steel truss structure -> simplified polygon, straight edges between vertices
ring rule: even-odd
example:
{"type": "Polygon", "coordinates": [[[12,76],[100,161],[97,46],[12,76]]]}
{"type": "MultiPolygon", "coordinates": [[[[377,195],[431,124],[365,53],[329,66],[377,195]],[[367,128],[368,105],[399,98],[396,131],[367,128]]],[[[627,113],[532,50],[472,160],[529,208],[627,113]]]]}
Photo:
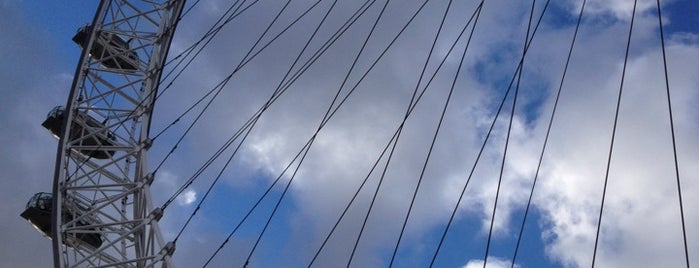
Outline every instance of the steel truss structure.
{"type": "Polygon", "coordinates": [[[163,211],[153,206],[150,186],[154,178],[147,170],[147,152],[152,142],[149,138],[149,127],[159,82],[173,34],[184,5],[184,0],[139,1],[135,0],[102,0],[91,24],[84,26],[73,39],[83,50],[66,105],[62,112],[63,117],[54,178],[51,224],[55,267],[148,267],[161,264],[165,267],[173,267],[170,257],[174,250],[174,243],[164,241],[158,223],[163,211]]]}

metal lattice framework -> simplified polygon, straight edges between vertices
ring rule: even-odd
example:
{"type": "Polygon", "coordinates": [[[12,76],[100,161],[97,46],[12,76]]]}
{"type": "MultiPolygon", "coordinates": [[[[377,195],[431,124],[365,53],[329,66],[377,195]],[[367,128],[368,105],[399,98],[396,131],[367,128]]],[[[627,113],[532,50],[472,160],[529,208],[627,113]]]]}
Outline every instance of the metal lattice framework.
{"type": "Polygon", "coordinates": [[[159,263],[172,268],[170,257],[174,249],[174,243],[165,243],[158,225],[162,210],[153,206],[149,190],[153,177],[147,171],[146,153],[152,142],[148,136],[151,117],[161,73],[174,31],[185,1],[181,0],[164,1],[102,0],[91,24],[84,27],[73,38],[83,49],[65,109],[61,111],[62,119],[53,190],[53,204],[51,224],[55,267],[109,266],[126,267],[149,267],[159,263]]]}

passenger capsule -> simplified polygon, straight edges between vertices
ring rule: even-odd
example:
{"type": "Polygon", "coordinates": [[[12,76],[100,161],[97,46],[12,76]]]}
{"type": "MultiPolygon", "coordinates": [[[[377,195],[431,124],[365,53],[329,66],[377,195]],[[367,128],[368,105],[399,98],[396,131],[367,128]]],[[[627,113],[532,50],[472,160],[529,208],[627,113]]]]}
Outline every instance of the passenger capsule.
{"type": "MultiPolygon", "coordinates": [[[[138,57],[134,51],[130,50],[130,45],[118,35],[107,31],[100,31],[97,35],[92,48],[90,51],[90,56],[95,60],[99,62],[104,66],[108,68],[128,70],[132,71],[137,69],[139,65],[139,61],[138,57]]],[[[86,45],[92,29],[92,25],[83,25],[72,39],[72,40],[84,50],[86,45]]]]}
{"type": "MultiPolygon", "coordinates": [[[[93,149],[81,149],[79,152],[84,155],[98,159],[107,159],[114,155],[114,150],[107,150],[108,147],[116,145],[115,139],[111,132],[105,130],[95,134],[89,138],[84,138],[79,142],[78,146],[86,146],[97,147],[93,149]]],[[[96,119],[84,112],[78,112],[75,117],[75,121],[71,125],[71,135],[70,140],[77,140],[98,130],[105,126],[96,119]]],[[[56,106],[48,114],[46,119],[41,125],[49,130],[56,138],[60,140],[62,135],[61,128],[64,118],[64,108],[61,106],[56,106]]]]}
{"type": "MultiPolygon", "coordinates": [[[[40,192],[34,195],[27,204],[24,212],[20,216],[25,219],[36,229],[46,237],[51,238],[52,233],[51,222],[53,207],[53,197],[51,193],[40,192]]],[[[99,248],[102,243],[102,238],[100,234],[95,232],[96,233],[77,233],[71,238],[77,238],[77,241],[88,245],[95,248],[99,248]]],[[[63,222],[66,223],[73,220],[73,215],[64,209],[62,215],[63,222]]],[[[75,224],[79,226],[85,226],[89,224],[85,221],[81,220],[75,224]]],[[[92,228],[93,232],[96,229],[92,228]]],[[[70,239],[70,236],[65,239],[70,239]]]]}

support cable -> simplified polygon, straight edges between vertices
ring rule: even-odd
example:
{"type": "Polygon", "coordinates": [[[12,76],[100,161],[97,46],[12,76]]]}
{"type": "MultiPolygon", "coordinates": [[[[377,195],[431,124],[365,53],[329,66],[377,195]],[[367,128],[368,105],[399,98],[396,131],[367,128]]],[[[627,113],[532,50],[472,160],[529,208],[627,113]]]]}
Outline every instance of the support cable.
{"type": "Polygon", "coordinates": [[[201,38],[168,62],[165,66],[167,66],[171,63],[179,59],[168,73],[161,79],[161,83],[165,83],[166,80],[177,71],[174,77],[168,82],[166,87],[156,97],[156,99],[161,97],[173,84],[209,44],[223,28],[225,26],[240,15],[258,2],[260,0],[257,0],[247,5],[244,9],[240,10],[240,8],[244,5],[246,0],[237,5],[241,0],[236,0],[227,10],[209,29],[201,38]],[[184,65],[178,72],[177,69],[184,62],[184,65]],[[230,13],[224,22],[223,19],[230,13]],[[196,47],[203,43],[200,48],[196,47]],[[193,53],[195,54],[190,57],[193,53]]]}
{"type": "MultiPolygon", "coordinates": [[[[266,29],[264,34],[257,41],[234,70],[230,74],[210,90],[202,97],[179,116],[175,120],[156,135],[154,139],[161,135],[169,128],[175,124],[195,107],[201,103],[206,97],[216,91],[215,95],[219,94],[236,73],[239,71],[263,51],[302,18],[306,15],[323,0],[318,0],[303,13],[274,37],[256,52],[252,53],[266,33],[270,28],[266,29]]],[[[201,114],[207,109],[205,109],[199,113],[201,114]]]]}
{"type": "MultiPolygon", "coordinates": [[[[250,215],[252,212],[259,204],[264,198],[271,190],[272,188],[278,181],[286,172],[296,160],[302,152],[307,151],[309,147],[312,140],[308,142],[307,142],[303,149],[302,149],[285,169],[274,182],[257,202],[253,207],[246,215],[243,219],[235,228],[224,241],[219,247],[213,255],[209,258],[204,266],[207,266],[220,251],[225,245],[229,240],[230,238],[234,233],[250,215]]],[[[367,5],[369,2],[368,0],[358,11],[352,16],[350,24],[346,23],[342,26],[352,25],[357,18],[367,10],[364,7],[368,8],[373,2],[371,4],[367,5]]],[[[348,28],[344,28],[340,34],[337,34],[339,31],[334,35],[332,36],[337,37],[338,37],[348,28]]],[[[326,15],[326,18],[334,6],[336,4],[333,4],[333,5],[326,15]]],[[[326,42],[326,44],[333,44],[336,39],[335,39],[330,42],[326,42]]],[[[313,38],[312,36],[311,39],[307,42],[306,46],[308,46],[313,38]]],[[[303,53],[303,51],[302,51],[297,58],[297,60],[300,59],[300,58],[303,53]]],[[[316,33],[322,25],[322,21],[321,23],[316,30],[316,33]]],[[[323,49],[327,49],[330,45],[323,47],[323,49]]],[[[289,88],[287,87],[291,85],[289,83],[288,85],[284,90],[288,89],[289,88]]],[[[314,55],[319,55],[323,53],[320,53],[320,54],[316,52],[317,53],[314,55]]],[[[279,87],[276,91],[274,92],[279,92],[279,87]]],[[[301,72],[308,68],[306,68],[300,71],[301,72]]],[[[317,58],[313,59],[312,59],[314,62],[317,58]]],[[[258,117],[253,120],[255,120],[260,117],[258,115],[258,117]]],[[[311,65],[304,65],[305,67],[311,65]]],[[[295,79],[299,77],[297,75],[295,79]]],[[[270,102],[274,100],[270,100],[269,102],[270,102]]],[[[324,52],[325,50],[321,51],[324,52]]],[[[289,73],[291,70],[290,68],[289,73]]],[[[279,95],[275,96],[278,97],[278,96],[279,95]]],[[[325,20],[324,18],[323,21],[325,20]]],[[[305,52],[305,47],[304,50],[305,52]]],[[[294,64],[295,65],[296,61],[294,64]]],[[[331,107],[332,109],[332,104],[331,107]]],[[[320,132],[320,127],[319,130],[320,132]]]]}
{"type": "MultiPolygon", "coordinates": [[[[334,104],[336,102],[339,95],[344,87],[344,85],[352,72],[354,68],[354,64],[353,64],[345,79],[340,87],[323,119],[318,129],[313,136],[300,152],[303,152],[303,155],[292,176],[288,182],[284,190],[278,200],[276,204],[274,209],[268,219],[253,248],[249,254],[244,265],[248,264],[256,248],[269,225],[272,219],[276,212],[295,177],[295,176],[307,154],[310,149],[310,147],[320,131],[325,124],[334,113],[332,113],[334,104]]],[[[363,49],[365,48],[366,42],[362,48],[357,57],[361,56],[363,49]]],[[[338,106],[335,111],[342,105],[343,101],[338,106]]],[[[350,94],[354,91],[354,87],[350,93],[350,94]]],[[[285,172],[278,177],[279,179],[285,172]]],[[[295,161],[295,160],[290,163],[290,165],[295,161]]],[[[355,62],[356,65],[356,59],[355,62]]]]}
{"type": "MultiPolygon", "coordinates": [[[[340,107],[348,98],[351,94],[358,86],[373,68],[380,60],[385,54],[388,50],[395,42],[397,39],[404,31],[410,23],[415,18],[422,8],[422,6],[413,16],[410,20],[403,28],[398,34],[391,42],[388,46],[374,62],[369,69],[364,74],[357,83],[348,94],[328,117],[328,121],[327,119],[323,124],[327,123],[330,118],[335,114],[340,107]]],[[[228,237],[224,243],[225,244],[228,240],[234,233],[235,231],[234,229],[234,232],[231,232],[228,237]]],[[[301,150],[297,156],[301,154],[305,148],[307,146],[303,146],[305,147],[301,150]]],[[[236,228],[237,231],[237,229],[242,223],[242,221],[236,228]]],[[[293,161],[286,167],[288,168],[293,162],[293,161]]],[[[252,209],[248,214],[252,212],[252,209]]],[[[269,188],[273,187],[274,184],[269,188]]],[[[423,6],[424,8],[424,3],[423,6]]]]}
{"type": "MultiPolygon", "coordinates": [[[[191,106],[172,123],[167,127],[158,133],[153,139],[155,139],[165,132],[170,127],[176,123],[209,95],[215,91],[215,93],[212,98],[208,101],[206,105],[199,113],[195,119],[181,136],[166,156],[161,161],[154,171],[154,174],[159,169],[172,154],[185,137],[198,121],[214,100],[219,93],[223,90],[228,82],[232,79],[233,75],[249,62],[282,34],[307,14],[320,3],[321,0],[319,0],[295,20],[263,47],[251,56],[250,55],[254,49],[274,23],[274,21],[269,26],[263,34],[259,37],[258,42],[256,42],[239,64],[227,77],[218,84],[203,97],[198,100],[195,104],[191,106]]],[[[244,128],[241,129],[233,136],[237,138],[243,130],[256,122],[255,118],[252,124],[250,119],[247,123],[246,121],[244,128]]],[[[178,195],[191,183],[188,179],[188,182],[184,184],[185,186],[179,189],[176,195],[178,195]]],[[[176,197],[174,196],[166,202],[169,204],[176,197]]],[[[227,142],[226,149],[232,142],[231,143],[227,142]]],[[[218,152],[214,155],[220,155],[218,152]]],[[[260,112],[258,116],[262,116],[260,112]]],[[[282,13],[280,12],[277,16],[278,16],[282,13]]],[[[210,159],[212,162],[214,159],[210,159]]]]}
{"type": "Polygon", "coordinates": [[[171,197],[166,203],[164,207],[175,200],[187,187],[191,185],[196,178],[224,151],[248,128],[263,114],[266,109],[280,97],[303,73],[322,55],[338,40],[340,36],[345,33],[347,29],[355,23],[357,19],[363,15],[364,13],[376,0],[367,0],[362,7],[355,12],[351,17],[320,49],[315,52],[313,57],[307,61],[302,68],[302,69],[296,72],[292,79],[285,84],[283,89],[269,101],[261,107],[258,110],[240,129],[223,144],[215,154],[210,157],[206,164],[200,168],[198,172],[187,180],[171,197]]]}
{"type": "MultiPolygon", "coordinates": [[[[204,41],[208,42],[207,38],[211,39],[228,23],[232,20],[239,15],[238,11],[247,0],[243,0],[242,4],[240,1],[242,0],[235,0],[228,8],[217,20],[214,24],[209,27],[209,28],[199,40],[198,40],[185,49],[180,53],[171,59],[167,61],[166,65],[169,65],[179,59],[181,61],[176,64],[178,67],[184,59],[180,59],[183,57],[188,57],[195,48],[204,41]]],[[[250,7],[258,1],[256,1],[246,7],[243,11],[250,7]]],[[[168,75],[175,71],[170,71],[168,75]]]]}
{"type": "Polygon", "coordinates": [[[496,191],[495,198],[491,215],[491,219],[489,228],[487,241],[484,255],[483,268],[485,268],[488,260],[497,209],[504,170],[505,167],[511,134],[512,125],[517,106],[516,107],[524,66],[524,62],[527,42],[529,37],[536,1],[532,0],[532,2],[523,48],[519,71],[517,73],[517,78],[508,125],[501,163],[496,191]]]}
{"type": "MultiPolygon", "coordinates": [[[[328,122],[345,102],[346,102],[349,97],[359,85],[373,69],[376,65],[383,57],[390,48],[401,35],[414,19],[421,11],[425,4],[424,3],[421,7],[412,17],[401,30],[393,39],[390,43],[382,52],[372,64],[346,96],[342,100],[334,110],[328,116],[326,120],[322,123],[321,128],[328,122]]],[[[229,240],[237,229],[242,223],[241,221],[238,225],[234,231],[230,233],[226,240],[224,244],[229,240]]],[[[297,156],[298,157],[306,148],[307,145],[303,147],[297,156]]],[[[288,168],[295,160],[294,160],[286,167],[288,168]]],[[[252,209],[248,214],[252,212],[252,209]]],[[[273,184],[270,188],[274,186],[273,184]]]]}
{"type": "MultiPolygon", "coordinates": [[[[395,244],[389,264],[389,268],[393,266],[395,259],[409,219],[427,167],[431,156],[448,107],[457,81],[463,65],[464,60],[472,39],[479,17],[477,15],[468,38],[457,69],[452,82],[448,95],[446,99],[435,131],[427,154],[425,158],[417,184],[414,191],[406,214],[404,218],[399,236],[395,244]]],[[[429,56],[431,56],[448,14],[453,1],[449,0],[448,4],[439,26],[439,29],[433,43],[429,56]]],[[[430,57],[428,57],[428,60],[425,64],[423,71],[425,70],[430,57]]],[[[419,88],[420,81],[418,81],[418,86],[419,88]]]]}
{"type": "MultiPolygon", "coordinates": [[[[199,208],[209,194],[217,183],[230,163],[237,154],[238,152],[258,121],[260,115],[254,118],[251,124],[246,127],[247,130],[245,134],[234,150],[224,166],[223,166],[213,182],[210,185],[204,196],[200,201],[197,208],[199,208]]],[[[280,89],[283,82],[286,78],[291,72],[298,61],[304,53],[312,41],[325,20],[332,10],[337,0],[336,0],[331,7],[326,13],[324,17],[297,57],[278,86],[272,96],[268,101],[267,105],[269,105],[273,98],[280,89]]],[[[188,220],[187,223],[193,218],[194,214],[192,214],[188,220]]],[[[181,230],[177,237],[179,237],[183,230],[181,230]]],[[[319,0],[316,4],[320,2],[319,0]]],[[[290,1],[286,3],[288,4],[290,1]]]]}
{"type": "MultiPolygon", "coordinates": [[[[341,28],[341,29],[336,32],[331,39],[326,42],[322,48],[317,51],[314,55],[290,81],[286,84],[284,89],[278,95],[273,96],[273,100],[260,109],[254,118],[259,118],[269,105],[273,102],[295,82],[310,66],[313,63],[351,26],[366,10],[375,0],[367,6],[368,0],[341,28]]],[[[166,202],[165,206],[169,205],[172,201],[188,187],[211,163],[224,149],[222,147],[197,173],[196,175],[191,177],[183,186],[179,188],[173,196],[166,202]]],[[[241,67],[246,64],[262,51],[301,18],[317,5],[321,1],[318,1],[298,18],[287,27],[256,53],[241,65],[241,67]]],[[[224,146],[226,148],[231,145],[233,140],[237,138],[242,130],[241,128],[224,146]]],[[[178,141],[165,158],[169,157],[177,147],[182,140],[178,141]]],[[[257,120],[255,119],[251,119],[247,121],[244,128],[249,127],[249,122],[257,120]]],[[[177,122],[185,114],[182,114],[179,118],[174,121],[168,128],[177,122]]],[[[164,163],[166,159],[163,159],[157,169],[164,163]]],[[[163,129],[156,137],[164,132],[163,129]]],[[[220,86],[219,91],[224,87],[220,86]]],[[[214,89],[207,94],[210,94],[215,88],[214,89]]],[[[187,112],[193,108],[192,106],[187,112]]],[[[200,114],[204,112],[203,110],[200,114]]]]}
{"type": "MultiPolygon", "coordinates": [[[[296,168],[292,176],[276,204],[263,229],[256,241],[245,262],[244,266],[247,266],[261,240],[263,235],[267,229],[272,219],[280,205],[283,197],[287,192],[301,165],[306,156],[315,137],[320,130],[320,127],[311,141],[304,146],[303,155],[296,168]]],[[[291,66],[276,89],[272,97],[268,102],[272,101],[274,96],[280,91],[283,86],[284,82],[298,62],[330,14],[333,10],[338,0],[335,0],[330,7],[320,22],[291,66]]],[[[221,245],[211,258],[207,261],[206,266],[211,261],[216,254],[222,247],[221,245]]],[[[286,168],[285,171],[281,173],[273,185],[286,173],[286,168]]],[[[333,101],[333,103],[335,102],[340,92],[338,92],[333,101]]],[[[327,113],[332,109],[332,103],[327,113]]],[[[243,138],[239,146],[244,142],[243,138]]],[[[269,188],[265,194],[267,194],[271,188],[269,188]]],[[[262,197],[258,202],[258,203],[262,201],[262,197]]],[[[291,162],[294,163],[295,160],[291,162]]],[[[291,166],[287,166],[287,168],[291,166]]]]}
{"type": "MultiPolygon", "coordinates": [[[[480,8],[480,5],[474,12],[468,22],[462,29],[459,35],[453,43],[448,51],[436,69],[427,83],[423,88],[420,94],[414,100],[411,100],[411,104],[403,120],[394,133],[391,139],[385,146],[382,152],[375,162],[365,178],[348,203],[328,234],[319,248],[316,252],[308,267],[311,267],[337,228],[363,188],[371,175],[391,145],[395,148],[394,140],[397,140],[409,116],[423,96],[446,61],[451,54],[454,48],[463,35],[480,8]]],[[[413,17],[417,15],[418,10],[413,17]]],[[[389,154],[389,162],[391,158],[389,154]]],[[[426,1],[423,6],[428,2],[426,1]]]]}
{"type": "MultiPolygon", "coordinates": [[[[279,198],[276,203],[262,230],[258,236],[244,263],[243,267],[247,267],[253,255],[263,236],[265,232],[269,226],[281,203],[290,186],[307,155],[310,149],[311,144],[315,139],[317,132],[313,137],[311,141],[304,147],[303,154],[296,167],[279,198]]],[[[284,173],[279,175],[281,177],[284,173]]]]}
{"type": "Polygon", "coordinates": [[[621,81],[618,94],[611,139],[604,181],[604,184],[599,213],[594,247],[592,262],[591,267],[595,267],[600,232],[607,187],[612,156],[618,120],[625,77],[631,41],[632,32],[634,23],[637,0],[634,0],[634,3],[628,36],[624,61],[622,72],[621,81]]]}
{"type": "Polygon", "coordinates": [[[582,18],[583,11],[586,4],[586,0],[583,0],[581,8],[578,17],[575,29],[569,50],[562,76],[559,85],[552,110],[551,116],[548,123],[547,130],[541,152],[539,156],[539,160],[533,181],[528,200],[518,235],[517,241],[513,255],[511,264],[511,268],[514,268],[514,264],[516,263],[517,256],[520,244],[524,231],[525,225],[530,207],[531,205],[533,196],[543,159],[546,150],[549,137],[563,87],[575,43],[577,38],[579,28],[582,18]]]}
{"type": "MultiPolygon", "coordinates": [[[[354,246],[347,262],[347,267],[349,268],[354,258],[354,254],[356,253],[357,247],[362,236],[363,231],[370,213],[376,199],[376,195],[378,192],[384,177],[383,175],[382,175],[373,197],[370,204],[360,230],[354,243],[354,246]]],[[[370,31],[362,46],[362,52],[372,36],[376,27],[379,23],[391,0],[387,0],[383,7],[370,31]]],[[[392,155],[393,157],[393,150],[392,148],[388,161],[386,161],[386,166],[390,161],[392,155]]],[[[355,57],[355,62],[360,59],[358,54],[356,59],[355,57]]],[[[398,137],[396,137],[396,145],[398,142],[398,137]]],[[[426,0],[423,5],[427,3],[426,0]]],[[[384,175],[386,171],[384,168],[384,175]]],[[[396,148],[394,144],[394,149],[396,148]]]]}
{"type": "MultiPolygon", "coordinates": [[[[390,0],[387,0],[368,34],[348,71],[331,103],[328,108],[323,117],[318,128],[313,135],[291,177],[287,183],[282,193],[278,199],[272,212],[268,218],[263,229],[260,233],[255,243],[246,260],[245,265],[247,266],[261,239],[269,226],[270,223],[277,211],[291,184],[296,177],[296,175],[312,146],[317,136],[329,118],[333,109],[334,105],[337,101],[347,82],[350,76],[355,71],[356,64],[361,57],[365,49],[368,42],[372,37],[378,23],[383,16],[385,10],[390,0]]],[[[352,90],[350,94],[354,91],[352,90]]]]}
{"type": "MultiPolygon", "coordinates": [[[[217,177],[216,177],[211,185],[200,200],[193,212],[190,215],[176,236],[173,242],[176,242],[201,207],[202,203],[206,200],[216,182],[219,180],[227,166],[232,160],[234,154],[232,154],[230,158],[229,158],[217,177]]],[[[268,26],[262,35],[261,35],[249,51],[247,55],[243,59],[244,61],[253,50],[275,23],[277,20],[286,9],[291,1],[292,0],[287,0],[286,4],[282,8],[277,14],[273,20],[268,26]]],[[[205,110],[206,110],[216,97],[216,95],[214,95],[209,102],[198,116],[197,118],[198,120],[205,110]]],[[[186,135],[196,121],[190,125],[190,127],[185,134],[186,135]]],[[[157,170],[162,164],[167,157],[166,157],[156,169],[157,170]]],[[[229,80],[232,76],[233,72],[228,78],[229,80]]],[[[179,143],[184,136],[184,134],[178,142],[179,143]]],[[[223,87],[221,85],[221,90],[223,87]]],[[[220,90],[216,93],[220,92],[220,90]]]]}
{"type": "Polygon", "coordinates": [[[182,15],[180,16],[180,20],[181,19],[190,12],[193,8],[199,4],[200,0],[196,0],[189,8],[186,9],[188,10],[183,11],[182,15]]]}
{"type": "Polygon", "coordinates": [[[689,268],[690,264],[686,231],[684,211],[679,169],[676,145],[676,141],[672,108],[672,104],[670,94],[670,90],[666,55],[665,44],[662,20],[660,0],[656,0],[657,4],[658,19],[663,59],[664,74],[669,117],[670,127],[672,139],[674,165],[676,182],[677,186],[679,207],[680,211],[683,239],[684,251],[686,267],[689,268]]]}
{"type": "MultiPolygon", "coordinates": [[[[449,231],[462,200],[477,166],[484,151],[486,145],[489,140],[497,120],[502,110],[519,71],[523,64],[524,57],[522,57],[519,62],[506,90],[484,140],[468,175],[466,182],[456,203],[455,204],[446,227],[445,227],[439,242],[431,260],[430,267],[434,266],[434,264],[449,231]]],[[[535,36],[538,31],[539,27],[551,0],[547,0],[545,5],[530,38],[525,47],[525,53],[522,55],[526,57],[526,53],[534,39],[535,36]]]]}

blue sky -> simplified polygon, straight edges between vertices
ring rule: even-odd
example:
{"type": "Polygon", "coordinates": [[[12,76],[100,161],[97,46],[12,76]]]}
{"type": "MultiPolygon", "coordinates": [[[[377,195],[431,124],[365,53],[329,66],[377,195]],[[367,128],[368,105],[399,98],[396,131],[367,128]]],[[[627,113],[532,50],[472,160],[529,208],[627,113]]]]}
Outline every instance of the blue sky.
{"type": "MultiPolygon", "coordinates": [[[[589,1],[573,55],[516,264],[520,267],[587,267],[590,263],[630,15],[630,1],[589,1]]],[[[50,242],[38,234],[18,216],[32,193],[51,190],[56,141],[39,125],[48,109],[65,102],[80,51],[70,39],[77,28],[92,19],[97,1],[74,3],[0,0],[0,51],[2,88],[0,141],[5,149],[0,153],[2,202],[0,267],[46,267],[52,262],[50,242]]],[[[250,263],[250,267],[305,267],[401,121],[447,1],[430,1],[425,10],[378,64],[321,132],[250,263]]],[[[598,260],[599,267],[682,267],[684,263],[661,58],[654,1],[639,1],[609,182],[598,260]]],[[[423,267],[427,266],[520,57],[530,2],[487,1],[457,83],[397,256],[396,267],[423,267]]],[[[200,267],[314,132],[383,3],[379,1],[266,112],[179,242],[174,257],[180,267],[200,267]]],[[[521,219],[575,24],[579,1],[553,2],[526,60],[498,204],[488,267],[509,267],[521,219]]],[[[330,3],[326,2],[242,69],[159,172],[153,191],[156,205],[162,204],[270,95],[330,3]]],[[[464,45],[462,39],[407,122],[352,264],[356,267],[386,267],[422,167],[464,45]]],[[[699,168],[693,164],[699,161],[699,113],[699,74],[695,63],[699,61],[699,5],[687,0],[663,1],[663,11],[690,258],[693,266],[699,265],[699,214],[699,196],[699,168]]],[[[262,1],[226,28],[158,102],[153,129],[159,131],[229,73],[280,7],[279,1],[262,1]]],[[[484,256],[508,119],[506,115],[497,120],[492,138],[477,166],[435,267],[478,267],[484,256]]],[[[316,268],[345,266],[380,173],[375,170],[317,261],[316,268]]],[[[347,82],[352,86],[418,6],[418,1],[392,1],[383,20],[347,82]]],[[[212,268],[243,264],[276,199],[267,198],[212,263],[212,268]]],[[[173,56],[195,42],[230,4],[226,1],[203,1],[181,22],[171,50],[173,56]]],[[[166,213],[162,221],[166,239],[172,239],[201,198],[228,155],[228,150],[166,213]]],[[[471,1],[455,1],[434,54],[441,59],[476,6],[471,1]]],[[[161,137],[150,152],[150,164],[159,163],[194,117],[190,114],[161,137]]],[[[317,38],[324,40],[360,1],[343,1],[317,38]]],[[[292,1],[292,7],[272,30],[277,32],[312,1],[292,1]]],[[[435,71],[438,59],[431,59],[426,73],[435,71]]],[[[269,197],[280,197],[283,187],[276,186],[269,197]]],[[[544,1],[537,1],[535,13],[540,14],[544,1]]],[[[510,97],[502,114],[509,115],[510,97]]],[[[315,50],[321,42],[315,39],[310,48],[315,50]]],[[[291,177],[287,172],[280,182],[286,183],[291,177]]]]}

